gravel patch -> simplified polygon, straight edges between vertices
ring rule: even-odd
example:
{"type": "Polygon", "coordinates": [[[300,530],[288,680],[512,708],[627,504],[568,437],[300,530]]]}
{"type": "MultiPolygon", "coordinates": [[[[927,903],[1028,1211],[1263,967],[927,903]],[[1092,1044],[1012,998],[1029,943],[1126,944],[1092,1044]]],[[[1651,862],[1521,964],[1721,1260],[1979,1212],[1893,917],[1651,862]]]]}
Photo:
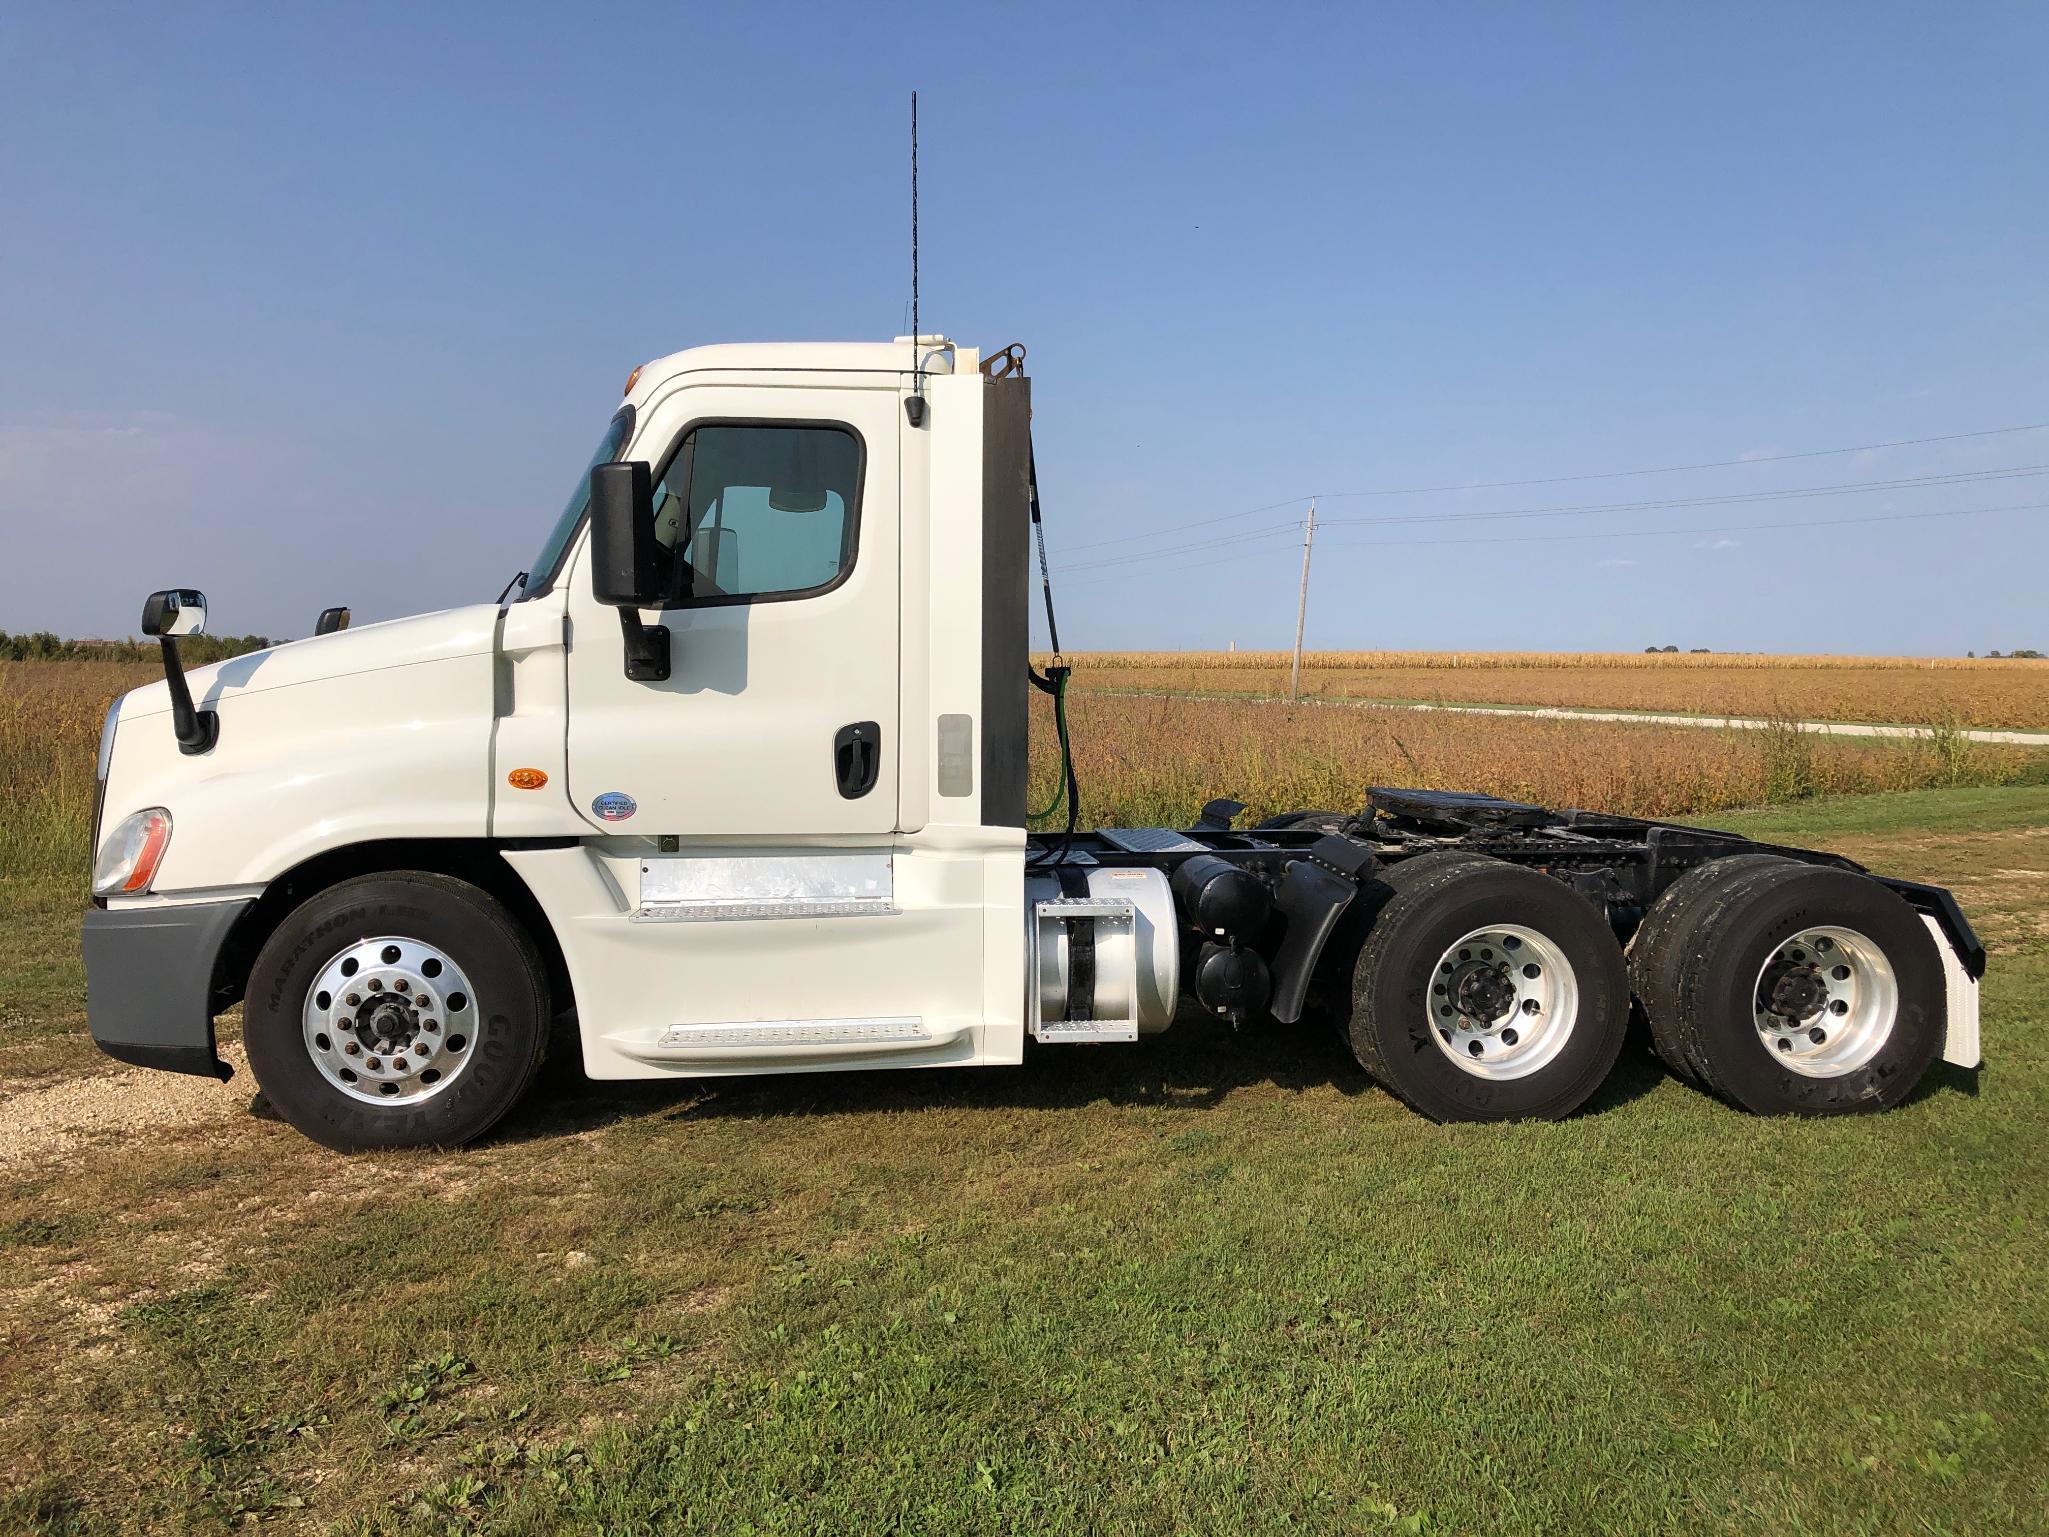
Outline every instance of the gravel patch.
{"type": "Polygon", "coordinates": [[[253,1083],[239,1044],[224,1044],[220,1055],[238,1070],[232,1084],[181,1073],[133,1070],[83,1077],[0,1098],[0,1169],[42,1162],[92,1142],[149,1128],[200,1125],[248,1113],[253,1083]]]}

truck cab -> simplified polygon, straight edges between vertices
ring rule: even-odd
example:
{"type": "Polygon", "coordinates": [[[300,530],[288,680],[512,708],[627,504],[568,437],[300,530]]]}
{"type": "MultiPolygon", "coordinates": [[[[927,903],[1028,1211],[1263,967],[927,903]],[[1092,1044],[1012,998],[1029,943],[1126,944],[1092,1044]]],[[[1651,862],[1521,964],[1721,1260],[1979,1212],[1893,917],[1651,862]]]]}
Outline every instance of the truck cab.
{"type": "MultiPolygon", "coordinates": [[[[581,1024],[583,1068],[594,1077],[750,1072],[802,1066],[1018,1062],[1022,1047],[1028,381],[985,377],[976,351],[930,336],[881,344],[706,346],[643,364],[602,433],[591,465],[646,465],[660,592],[639,612],[607,605],[592,590],[591,476],[580,475],[516,598],[321,635],[194,671],[188,687],[216,737],[203,753],[180,750],[162,682],[118,700],[104,731],[98,843],[159,807],[164,828],[145,878],[102,879],[85,930],[95,1035],[125,1060],[219,1072],[210,1023],[291,904],[348,879],[414,870],[475,883],[509,911],[546,922],[530,939],[581,1024]],[[635,665],[634,633],[662,638],[659,665],[635,665]]],[[[356,1080],[386,1102],[410,1095],[420,1054],[385,1051],[356,1080]]],[[[482,986],[463,999],[481,1019],[495,1001],[482,986]]]]}
{"type": "Polygon", "coordinates": [[[101,737],[93,896],[83,936],[94,1038],[123,1061],[225,1077],[213,1020],[240,1000],[249,1061],[270,1100],[296,1127],[338,1149],[463,1142],[484,1132],[519,1098],[553,1036],[597,1079],[1021,1062],[1026,1041],[1117,1041],[1166,1028],[1183,1002],[1244,1023],[1330,1014],[1370,1073],[1440,1120],[1569,1113],[1597,1086],[1619,1051],[1632,991],[1621,946],[1682,877],[1746,857],[1774,860],[1775,881],[1833,872],[1883,896],[1883,912],[1840,923],[1835,955],[1872,957],[1850,986],[1776,949],[1739,1030],[1775,1071],[1814,1055],[1786,1093],[1799,1103],[1868,1109],[1946,1046],[1976,1059],[1974,941],[1946,894],[1867,880],[1844,861],[1618,819],[1385,792],[1355,812],[1239,830],[1222,802],[1184,830],[1077,830],[1037,841],[1026,834],[1027,711],[1033,681],[1060,697],[1065,678],[1033,673],[1027,651],[1030,535],[1038,503],[1021,348],[993,355],[927,335],[874,344],[700,346],[638,367],[516,596],[312,637],[184,673],[176,640],[204,619],[200,594],[156,594],[144,626],[163,641],[166,679],[116,701],[101,737]],[[1804,1027],[1847,999],[1875,1020],[1853,1050],[1837,1026],[1804,1027]],[[1431,955],[1408,959],[1394,938],[1412,907],[1431,955]],[[1435,929],[1472,918],[1439,957],[1435,929]],[[1414,970],[1416,1001],[1381,993],[1414,970]]]}

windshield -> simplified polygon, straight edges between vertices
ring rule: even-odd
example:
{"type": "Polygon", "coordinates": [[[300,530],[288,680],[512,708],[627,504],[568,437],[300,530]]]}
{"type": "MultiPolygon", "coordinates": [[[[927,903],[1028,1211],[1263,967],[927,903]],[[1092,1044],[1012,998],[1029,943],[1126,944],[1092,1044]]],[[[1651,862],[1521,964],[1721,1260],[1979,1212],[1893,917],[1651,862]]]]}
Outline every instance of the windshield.
{"type": "Polygon", "coordinates": [[[533,597],[550,588],[567,549],[588,509],[590,490],[590,470],[599,465],[616,461],[631,432],[634,415],[632,407],[624,407],[612,418],[600,443],[573,488],[567,503],[530,568],[530,575],[522,597],[533,597]]]}

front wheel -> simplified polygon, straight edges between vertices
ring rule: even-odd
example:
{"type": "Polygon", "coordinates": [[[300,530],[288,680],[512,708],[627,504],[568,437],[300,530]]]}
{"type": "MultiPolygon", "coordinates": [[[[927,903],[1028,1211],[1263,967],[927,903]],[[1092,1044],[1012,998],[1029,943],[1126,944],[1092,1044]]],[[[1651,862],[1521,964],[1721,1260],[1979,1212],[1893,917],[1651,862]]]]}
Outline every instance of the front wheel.
{"type": "Polygon", "coordinates": [[[1578,893],[1551,877],[1487,857],[1427,857],[1386,873],[1387,894],[1355,963],[1348,1037],[1365,1071],[1412,1108],[1437,1121],[1487,1121],[1560,1118],[1577,1110],[1605,1079],[1619,1055],[1628,1022],[1629,994],[1621,951],[1603,915],[1578,893]]]}
{"type": "Polygon", "coordinates": [[[463,1144],[487,1132],[524,1093],[542,1057],[550,1013],[545,968],[529,936],[493,896],[464,882],[421,871],[357,878],[316,894],[288,916],[259,953],[248,984],[244,1029],[250,1064],[266,1097],[285,1119],[311,1139],[340,1151],[463,1144]]]}

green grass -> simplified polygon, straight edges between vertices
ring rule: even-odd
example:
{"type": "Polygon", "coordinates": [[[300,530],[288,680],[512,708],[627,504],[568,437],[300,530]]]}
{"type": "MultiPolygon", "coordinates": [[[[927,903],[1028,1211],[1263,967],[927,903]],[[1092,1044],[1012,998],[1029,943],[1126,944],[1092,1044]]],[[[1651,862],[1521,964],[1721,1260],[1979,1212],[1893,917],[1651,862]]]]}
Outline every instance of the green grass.
{"type": "Polygon", "coordinates": [[[277,1530],[849,1532],[2012,1532],[2049,1530],[2049,939],[2049,790],[1922,792],[1712,819],[1760,836],[1827,843],[1890,872],[1954,880],[1992,945],[1982,1074],[1940,1073],[1893,1115],[1826,1122],[1756,1121],[1683,1088],[1634,1049],[1590,1111],[1563,1125],[1433,1128],[1364,1082],[1336,1045],[1310,1033],[1194,1025],[1133,1048],[1038,1050],[1021,1070],[826,1075],[708,1085],[593,1086],[562,1074],[493,1144],[456,1154],[340,1159],[255,1118],[102,1148],[0,1183],[0,1531],[277,1530]]]}

